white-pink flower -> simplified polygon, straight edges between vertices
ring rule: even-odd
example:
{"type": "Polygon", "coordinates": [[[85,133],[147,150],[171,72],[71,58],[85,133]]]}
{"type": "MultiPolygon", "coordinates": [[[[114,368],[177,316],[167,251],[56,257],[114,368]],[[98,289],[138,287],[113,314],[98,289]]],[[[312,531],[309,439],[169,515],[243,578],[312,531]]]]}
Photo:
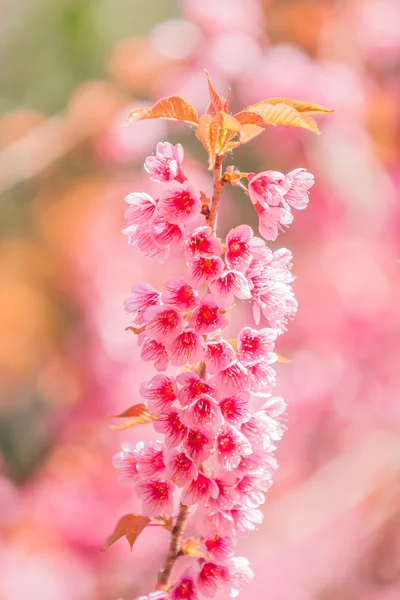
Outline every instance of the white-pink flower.
{"type": "Polygon", "coordinates": [[[130,193],[125,197],[125,201],[130,205],[126,210],[124,215],[129,225],[136,225],[147,224],[152,220],[156,213],[157,207],[157,202],[149,194],[143,193],[130,193]]]}
{"type": "Polygon", "coordinates": [[[154,182],[167,182],[178,178],[183,179],[180,169],[180,166],[183,161],[184,156],[184,152],[181,144],[173,145],[168,142],[159,142],[156,147],[156,155],[147,157],[143,166],[154,182]]]}
{"type": "Polygon", "coordinates": [[[299,168],[289,172],[286,176],[285,181],[286,186],[290,186],[288,190],[284,194],[284,199],[283,204],[286,204],[296,209],[305,209],[309,201],[309,191],[314,184],[314,176],[304,169],[299,168]]]}
{"type": "Polygon", "coordinates": [[[220,305],[212,294],[208,294],[202,298],[199,305],[195,310],[189,322],[189,326],[199,333],[203,335],[223,329],[228,325],[228,320],[226,316],[222,314],[220,305]]]}
{"type": "Polygon", "coordinates": [[[282,202],[284,194],[288,189],[290,184],[286,183],[284,174],[276,171],[265,171],[258,174],[252,174],[249,178],[248,193],[253,204],[260,204],[265,209],[272,206],[277,206],[282,202]]]}
{"type": "Polygon", "coordinates": [[[201,361],[204,355],[204,341],[201,335],[189,329],[187,329],[176,336],[167,346],[169,352],[171,364],[179,366],[189,363],[189,364],[201,361]]]}

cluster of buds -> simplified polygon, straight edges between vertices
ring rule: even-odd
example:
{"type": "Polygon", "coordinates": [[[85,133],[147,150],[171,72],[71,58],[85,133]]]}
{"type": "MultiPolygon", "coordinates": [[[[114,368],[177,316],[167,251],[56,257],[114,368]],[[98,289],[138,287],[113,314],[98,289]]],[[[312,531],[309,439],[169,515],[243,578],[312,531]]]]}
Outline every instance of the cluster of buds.
{"type": "MultiPolygon", "coordinates": [[[[139,600],[196,600],[202,597],[212,597],[220,588],[228,587],[232,598],[254,576],[246,558],[234,556],[236,540],[252,532],[262,520],[260,508],[271,485],[276,463],[273,453],[284,429],[281,419],[285,411],[284,399],[271,395],[275,382],[275,343],[298,308],[292,289],[291,252],[285,248],[273,251],[246,225],[235,226],[222,241],[216,234],[218,207],[223,185],[229,182],[244,189],[259,215],[259,232],[266,240],[275,239],[279,229],[292,221],[291,208],[305,208],[314,177],[302,168],[285,175],[274,171],[244,174],[229,166],[223,174],[222,163],[232,135],[221,142],[218,150],[210,152],[211,168],[214,172],[214,189],[212,201],[185,177],[182,166],[184,153],[180,144],[158,143],[155,156],[146,158],[145,168],[153,182],[172,182],[156,199],[145,193],[132,193],[127,196],[126,233],[131,244],[147,255],[162,261],[175,251],[185,256],[186,270],[176,278],[165,282],[161,292],[144,282],[136,284],[126,302],[126,309],[133,317],[132,329],[137,334],[143,361],[152,362],[158,373],[139,387],[144,402],[128,414],[144,414],[161,438],[156,441],[127,443],[113,459],[122,483],[133,483],[136,495],[142,502],[142,518],[161,524],[171,531],[171,544],[166,563],[159,575],[155,590],[139,600]],[[242,328],[231,340],[223,338],[223,331],[232,324],[234,301],[252,303],[255,325],[242,328]],[[172,583],[169,577],[177,559],[182,554],[192,557],[193,565],[172,583]],[[239,181],[247,177],[248,188],[239,181]],[[189,527],[190,537],[184,538],[189,527]]],[[[204,115],[215,120],[227,105],[222,98],[218,110],[216,97],[211,94],[211,114],[204,115]]]]}

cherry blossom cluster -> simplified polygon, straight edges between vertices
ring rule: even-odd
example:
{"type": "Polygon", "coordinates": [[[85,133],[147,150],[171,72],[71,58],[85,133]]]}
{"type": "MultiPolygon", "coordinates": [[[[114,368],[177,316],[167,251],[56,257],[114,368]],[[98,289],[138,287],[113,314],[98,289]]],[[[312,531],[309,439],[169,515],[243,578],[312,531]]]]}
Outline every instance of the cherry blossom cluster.
{"type": "MultiPolygon", "coordinates": [[[[147,255],[164,261],[176,249],[185,256],[186,270],[177,278],[166,281],[161,292],[144,282],[134,285],[125,309],[133,316],[133,329],[137,333],[143,361],[152,363],[158,373],[140,386],[140,393],[144,403],[154,416],[153,427],[161,437],[156,441],[125,443],[114,459],[121,483],[133,483],[136,495],[142,502],[142,514],[151,518],[168,518],[183,510],[189,513],[190,538],[183,538],[181,552],[193,557],[193,564],[178,580],[144,596],[140,600],[196,600],[202,597],[213,597],[219,588],[227,587],[234,598],[253,575],[247,559],[233,555],[236,541],[252,532],[262,520],[261,508],[277,465],[272,452],[284,429],[281,419],[286,407],[283,399],[271,395],[275,384],[276,338],[285,331],[288,322],[296,313],[297,303],[292,290],[291,253],[288,249],[271,250],[246,224],[231,229],[224,241],[216,237],[214,224],[205,222],[209,214],[208,197],[184,176],[182,169],[183,149],[165,142],[157,144],[156,155],[146,158],[145,168],[153,182],[171,182],[157,199],[145,193],[128,194],[126,216],[129,242],[147,255]],[[263,320],[263,328],[245,326],[231,339],[223,338],[223,331],[235,322],[228,318],[238,300],[251,304],[256,327],[263,320]]],[[[244,174],[229,166],[223,180],[238,185],[242,176],[248,179],[247,192],[259,216],[259,233],[269,240],[277,238],[278,230],[292,221],[291,208],[305,208],[313,178],[306,170],[298,169],[286,175],[272,171],[244,174]]]]}

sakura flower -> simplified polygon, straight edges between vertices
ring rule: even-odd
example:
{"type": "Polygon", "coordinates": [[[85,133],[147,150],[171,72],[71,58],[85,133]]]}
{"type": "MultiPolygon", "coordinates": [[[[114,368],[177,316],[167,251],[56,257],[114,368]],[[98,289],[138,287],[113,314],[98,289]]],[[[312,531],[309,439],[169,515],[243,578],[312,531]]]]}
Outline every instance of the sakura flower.
{"type": "Polygon", "coordinates": [[[186,438],[187,428],[183,423],[180,417],[180,413],[176,409],[172,408],[167,412],[161,415],[154,423],[154,427],[156,431],[165,435],[165,442],[168,447],[178,446],[186,438]]]}
{"type": "Polygon", "coordinates": [[[176,448],[166,449],[164,456],[166,467],[166,474],[167,478],[174,482],[176,486],[183,487],[197,477],[197,468],[193,460],[184,453],[176,448]]]}
{"type": "Polygon", "coordinates": [[[214,341],[210,341],[205,344],[205,351],[204,360],[208,373],[213,374],[224,369],[236,360],[236,355],[231,345],[223,339],[214,341]]]}
{"type": "Polygon", "coordinates": [[[118,482],[123,485],[128,485],[139,480],[140,476],[138,472],[137,465],[138,450],[142,447],[142,444],[136,446],[126,442],[121,444],[121,451],[113,456],[112,463],[119,473],[118,482]]]}
{"type": "Polygon", "coordinates": [[[173,307],[167,305],[157,306],[159,305],[148,308],[144,314],[144,318],[148,321],[146,328],[146,333],[149,338],[162,342],[170,341],[183,329],[183,321],[179,312],[173,307]]]}
{"type": "Polygon", "coordinates": [[[165,481],[142,481],[136,485],[135,489],[137,497],[143,501],[142,512],[144,516],[154,517],[160,515],[171,515],[173,508],[173,484],[165,481]]]}
{"type": "Polygon", "coordinates": [[[234,361],[231,365],[217,373],[208,381],[217,388],[221,394],[226,396],[246,391],[250,383],[248,371],[245,366],[238,361],[234,361]]]}
{"type": "Polygon", "coordinates": [[[256,205],[256,209],[259,215],[259,233],[267,240],[275,241],[278,235],[279,231],[288,226],[292,223],[293,217],[289,210],[285,208],[277,206],[270,206],[266,208],[260,208],[260,205],[256,205]]]}
{"type": "Polygon", "coordinates": [[[235,508],[230,511],[234,524],[234,532],[240,537],[246,537],[255,530],[257,525],[262,523],[263,519],[263,513],[259,509],[244,507],[238,506],[240,507],[235,508]]]}
{"type": "Polygon", "coordinates": [[[284,196],[283,205],[288,205],[296,209],[305,209],[309,200],[309,190],[314,184],[314,176],[301,167],[288,173],[285,179],[285,185],[290,185],[289,189],[285,192],[284,196]]]}
{"type": "Polygon", "coordinates": [[[171,364],[180,366],[185,364],[198,362],[202,360],[204,353],[204,342],[202,337],[197,333],[190,330],[186,330],[181,333],[172,340],[167,346],[169,352],[171,364]]]}
{"type": "Polygon", "coordinates": [[[185,244],[185,253],[188,257],[192,258],[201,256],[205,257],[216,256],[220,256],[222,249],[222,245],[219,239],[212,235],[212,231],[210,227],[206,226],[195,228],[187,238],[185,244]]]}
{"type": "Polygon", "coordinates": [[[229,561],[228,566],[229,572],[230,598],[236,598],[239,594],[242,588],[249,583],[254,577],[254,573],[249,565],[249,561],[243,557],[232,557],[229,561]]]}
{"type": "Polygon", "coordinates": [[[189,428],[196,428],[198,427],[212,431],[217,429],[222,424],[224,420],[222,416],[220,408],[217,402],[210,395],[203,394],[186,407],[186,409],[183,413],[183,420],[189,428]]]}
{"type": "Polygon", "coordinates": [[[199,190],[194,184],[187,182],[182,185],[171,188],[165,192],[159,201],[158,208],[159,212],[168,222],[178,224],[186,224],[196,219],[200,213],[202,208],[199,190]]]}
{"type": "Polygon", "coordinates": [[[131,296],[125,300],[125,311],[134,315],[134,322],[140,324],[144,322],[143,315],[146,309],[153,305],[157,305],[160,301],[161,294],[149,284],[144,281],[133,286],[131,296]]]}
{"type": "Polygon", "coordinates": [[[197,589],[194,580],[194,569],[189,569],[184,572],[180,579],[177,583],[173,588],[171,592],[171,600],[199,600],[199,597],[197,593],[197,589]]]}
{"type": "Polygon", "coordinates": [[[219,588],[223,587],[229,583],[229,571],[228,567],[223,565],[209,562],[205,562],[202,566],[200,571],[196,579],[196,583],[199,590],[205,597],[212,597],[215,595],[219,588]]]}
{"type": "Polygon", "coordinates": [[[154,361],[154,367],[159,371],[164,371],[168,368],[169,360],[168,354],[163,344],[153,339],[150,339],[146,334],[140,334],[138,342],[142,344],[141,353],[141,357],[144,362],[154,361]]]}
{"type": "Polygon", "coordinates": [[[250,455],[242,458],[235,472],[235,474],[242,476],[243,474],[252,473],[272,473],[277,467],[277,462],[273,455],[264,451],[263,449],[257,448],[253,448],[253,453],[250,455]]]}
{"type": "Polygon", "coordinates": [[[269,425],[266,416],[257,412],[246,422],[242,424],[241,431],[251,444],[253,449],[260,448],[270,451],[274,449],[269,430],[269,425]]]}
{"type": "Polygon", "coordinates": [[[195,310],[189,322],[189,326],[195,330],[198,334],[206,334],[223,329],[228,325],[228,320],[225,315],[221,314],[220,306],[213,295],[207,293],[201,300],[199,305],[195,310]]]}
{"type": "Polygon", "coordinates": [[[180,170],[180,166],[183,160],[184,152],[180,143],[174,146],[168,142],[158,142],[156,149],[156,156],[150,156],[145,159],[144,167],[152,180],[156,182],[166,182],[174,179],[183,180],[183,176],[180,170]]]}
{"type": "Polygon", "coordinates": [[[239,358],[243,364],[250,365],[262,360],[270,358],[270,355],[273,351],[275,342],[277,335],[275,330],[266,328],[260,330],[256,330],[249,327],[244,327],[239,334],[237,347],[239,358]]]}
{"type": "Polygon", "coordinates": [[[251,418],[250,395],[246,392],[234,395],[221,400],[219,404],[221,412],[225,420],[231,424],[237,426],[251,418]]]}
{"type": "Polygon", "coordinates": [[[158,442],[148,442],[144,448],[138,452],[137,465],[137,470],[142,478],[156,480],[165,478],[165,467],[163,455],[163,446],[161,442],[157,441],[158,442]]]}
{"type": "Polygon", "coordinates": [[[183,446],[189,455],[194,461],[198,462],[202,462],[206,460],[210,454],[210,452],[212,445],[212,440],[208,433],[198,428],[193,428],[188,431],[187,437],[183,444],[183,446]]]}
{"type": "Polygon", "coordinates": [[[250,443],[242,433],[232,426],[226,423],[219,431],[216,441],[216,460],[221,467],[230,471],[238,466],[242,457],[252,453],[252,448],[250,443]]]}
{"type": "Polygon", "coordinates": [[[214,536],[205,538],[203,541],[205,552],[207,559],[211,561],[224,562],[233,555],[233,550],[234,546],[232,538],[228,536],[222,536],[216,535],[214,536]]]}
{"type": "Polygon", "coordinates": [[[198,292],[185,282],[183,278],[178,278],[173,280],[167,281],[164,285],[167,291],[161,294],[161,298],[164,304],[169,304],[180,310],[193,310],[197,305],[199,301],[198,298],[198,292]]]}
{"type": "Polygon", "coordinates": [[[173,403],[176,399],[177,389],[173,379],[162,375],[156,375],[148,382],[141,383],[140,393],[147,401],[149,409],[156,414],[164,411],[170,408],[173,403]]]}
{"type": "Polygon", "coordinates": [[[235,488],[236,476],[233,472],[222,469],[214,475],[214,479],[218,487],[219,491],[218,498],[210,500],[210,507],[220,511],[224,511],[232,509],[237,504],[237,493],[235,488]]]}
{"type": "Polygon", "coordinates": [[[248,225],[240,225],[230,231],[226,238],[226,243],[227,247],[225,257],[226,263],[229,269],[242,272],[246,272],[253,258],[253,252],[258,247],[262,246],[264,243],[261,239],[253,237],[253,231],[248,225]]]}
{"type": "Polygon", "coordinates": [[[123,233],[128,236],[128,241],[130,245],[136,247],[146,255],[161,261],[165,260],[169,255],[170,249],[169,245],[161,245],[156,242],[150,228],[151,224],[147,227],[142,225],[131,225],[124,229],[123,233]]]}
{"type": "Polygon", "coordinates": [[[153,221],[151,225],[151,230],[152,236],[154,240],[158,245],[162,246],[172,244],[179,247],[179,245],[183,242],[184,236],[184,231],[182,227],[176,224],[167,222],[163,216],[157,216],[153,221]]]}
{"type": "Polygon", "coordinates": [[[251,298],[251,293],[248,282],[245,276],[238,271],[225,271],[218,277],[212,280],[209,285],[210,291],[218,297],[222,306],[228,307],[232,305],[234,297],[243,300],[251,298]]]}
{"type": "Polygon", "coordinates": [[[260,291],[254,305],[258,305],[269,324],[279,334],[283,333],[286,329],[288,320],[293,319],[297,311],[298,305],[297,301],[290,286],[279,282],[274,284],[270,284],[260,291]]]}
{"type": "Polygon", "coordinates": [[[210,506],[199,505],[193,516],[193,520],[198,532],[205,536],[209,535],[234,536],[234,521],[230,511],[219,510],[211,506],[212,502],[210,500],[210,506]]]}
{"type": "Polygon", "coordinates": [[[219,490],[217,484],[210,478],[199,472],[196,478],[189,482],[183,492],[182,501],[185,505],[189,506],[195,504],[206,504],[210,498],[218,498],[219,490]]]}
{"type": "Polygon", "coordinates": [[[203,394],[208,394],[213,395],[215,389],[210,384],[201,379],[197,373],[189,372],[182,373],[177,376],[176,381],[182,387],[178,393],[179,400],[182,406],[185,406],[191,403],[196,398],[197,398],[203,394]]]}
{"type": "Polygon", "coordinates": [[[238,503],[251,508],[257,508],[265,502],[265,492],[272,486],[272,478],[262,475],[246,474],[236,486],[236,490],[238,501],[238,503]]]}
{"type": "MultiPolygon", "coordinates": [[[[250,378],[250,383],[249,390],[255,394],[269,394],[276,382],[276,374],[273,368],[269,366],[266,360],[262,360],[252,365],[248,365],[247,368],[250,378]]],[[[269,357],[268,362],[274,362],[277,356],[273,353],[269,353],[269,357]]]]}
{"type": "Polygon", "coordinates": [[[221,275],[224,269],[224,264],[220,257],[205,257],[201,256],[192,262],[189,267],[186,278],[189,283],[198,287],[205,283],[213,280],[221,275]]]}
{"type": "Polygon", "coordinates": [[[276,171],[265,171],[258,174],[250,174],[249,177],[248,193],[253,204],[260,204],[262,208],[266,209],[272,206],[277,206],[282,202],[284,193],[289,189],[290,183],[286,182],[284,174],[276,171]]]}
{"type": "Polygon", "coordinates": [[[157,203],[149,194],[143,193],[130,193],[125,197],[125,201],[129,204],[129,208],[127,208],[124,215],[129,225],[135,225],[148,224],[155,215],[157,208],[157,203]]]}

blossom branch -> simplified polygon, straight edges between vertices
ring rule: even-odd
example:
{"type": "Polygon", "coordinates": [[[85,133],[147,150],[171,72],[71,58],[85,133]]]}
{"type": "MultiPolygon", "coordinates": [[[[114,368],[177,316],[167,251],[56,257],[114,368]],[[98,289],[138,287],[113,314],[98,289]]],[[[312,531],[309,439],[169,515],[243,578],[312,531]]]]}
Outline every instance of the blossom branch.
{"type": "Polygon", "coordinates": [[[218,154],[216,157],[215,163],[213,171],[213,193],[211,207],[210,211],[206,219],[207,223],[212,229],[212,235],[216,234],[217,219],[219,207],[219,204],[224,184],[222,177],[222,166],[224,158],[224,154],[218,154]]]}
{"type": "Polygon", "coordinates": [[[179,513],[174,527],[171,534],[171,539],[170,546],[165,565],[160,571],[158,577],[158,585],[161,589],[168,585],[170,575],[180,552],[184,531],[189,515],[189,507],[188,507],[181,503],[179,513]]]}

